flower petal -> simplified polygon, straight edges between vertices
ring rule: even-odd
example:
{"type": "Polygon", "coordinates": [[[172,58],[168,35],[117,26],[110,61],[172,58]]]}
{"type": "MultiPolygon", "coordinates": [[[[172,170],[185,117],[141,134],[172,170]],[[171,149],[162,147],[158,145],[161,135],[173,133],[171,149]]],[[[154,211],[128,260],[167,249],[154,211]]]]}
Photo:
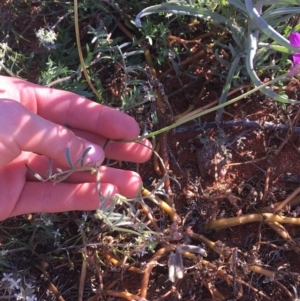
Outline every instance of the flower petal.
{"type": "Polygon", "coordinates": [[[300,64],[300,53],[296,53],[294,54],[293,55],[293,59],[294,65],[296,65],[300,64]]]}
{"type": "Polygon", "coordinates": [[[296,64],[296,65],[291,66],[290,70],[287,74],[287,77],[291,77],[298,76],[300,72],[300,64],[296,64]]]}
{"type": "Polygon", "coordinates": [[[300,33],[295,32],[291,32],[289,38],[289,40],[292,46],[296,47],[300,47],[300,33]]]}

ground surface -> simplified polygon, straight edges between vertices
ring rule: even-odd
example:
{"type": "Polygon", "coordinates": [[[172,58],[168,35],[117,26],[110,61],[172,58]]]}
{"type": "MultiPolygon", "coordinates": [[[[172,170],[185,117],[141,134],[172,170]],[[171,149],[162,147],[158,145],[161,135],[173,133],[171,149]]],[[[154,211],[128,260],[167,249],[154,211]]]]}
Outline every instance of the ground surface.
{"type": "MultiPolygon", "coordinates": [[[[151,205],[156,223],[164,234],[163,238],[159,239],[153,252],[164,249],[160,257],[155,258],[152,271],[145,281],[145,269],[154,256],[151,252],[137,256],[135,252],[123,254],[122,245],[118,248],[118,241],[123,241],[117,233],[106,234],[108,229],[90,213],[85,234],[88,245],[84,246],[80,238],[56,248],[50,248],[37,231],[27,238],[32,249],[11,249],[10,262],[17,262],[15,270],[28,270],[35,279],[38,300],[78,300],[78,290],[84,293],[84,300],[133,300],[140,295],[141,288],[147,287],[147,300],[268,300],[296,300],[299,286],[300,264],[298,243],[300,238],[299,226],[288,223],[282,225],[286,228],[276,231],[264,222],[247,223],[218,230],[209,230],[206,226],[209,221],[259,213],[261,209],[283,200],[300,185],[300,144],[299,133],[291,126],[300,127],[298,105],[283,107],[259,93],[256,93],[232,106],[226,107],[220,124],[215,124],[215,113],[208,114],[199,119],[180,126],[167,134],[169,163],[169,173],[181,186],[172,181],[173,206],[183,223],[175,224],[167,214],[151,205]],[[206,250],[206,264],[200,255],[183,256],[184,276],[173,283],[169,280],[168,260],[171,249],[167,250],[168,246],[176,247],[181,245],[195,245],[206,250]],[[213,242],[223,242],[221,255],[207,246],[195,234],[202,235],[213,242]],[[270,277],[253,270],[251,266],[263,267],[275,277],[270,277]],[[171,231],[181,233],[181,239],[177,240],[170,236],[171,231]],[[247,119],[258,122],[256,127],[248,126],[247,119]],[[229,126],[229,121],[242,120],[239,125],[229,126]],[[82,253],[87,257],[87,265],[83,264],[82,253]],[[280,130],[275,127],[279,124],[284,125],[286,129],[280,130]],[[274,127],[266,129],[267,121],[274,127]],[[230,253],[223,252],[226,244],[230,253]],[[84,289],[78,287],[80,282],[84,284],[84,289]]],[[[181,69],[193,68],[194,77],[181,77],[182,84],[177,78],[159,77],[175,116],[184,112],[190,104],[195,104],[195,110],[217,101],[225,83],[218,78],[208,75],[209,65],[215,62],[212,54],[204,54],[181,69]]],[[[1,226],[0,246],[7,242],[6,229],[13,235],[22,235],[21,223],[29,223],[37,217],[28,216],[23,219],[14,219],[3,222],[1,226]]],[[[65,218],[64,214],[56,223],[61,232],[68,233],[68,237],[76,237],[78,228],[77,218],[82,214],[76,211],[65,218]]],[[[161,178],[154,171],[153,160],[139,167],[146,188],[151,191],[161,178]]],[[[142,125],[154,128],[151,117],[156,105],[152,104],[129,111],[142,125]]],[[[122,79],[113,67],[110,75],[111,81],[106,87],[115,97],[122,92],[122,79]]],[[[299,82],[295,78],[282,90],[295,97],[299,88],[299,82]]],[[[297,217],[299,213],[297,198],[292,208],[283,208],[282,215],[286,217],[297,217]]],[[[24,52],[39,49],[38,44],[21,42],[24,52]]],[[[38,69],[33,69],[29,79],[36,82],[38,69]]],[[[202,51],[196,44],[193,52],[202,51]]],[[[26,38],[34,40],[32,31],[26,38]]],[[[38,18],[35,25],[40,26],[38,18]]],[[[270,208],[264,212],[273,212],[270,208]]],[[[241,93],[238,89],[235,96],[241,93]]],[[[125,165],[133,168],[137,166],[125,165]]]]}
{"type": "MultiPolygon", "coordinates": [[[[300,272],[300,262],[296,251],[281,248],[286,242],[275,232],[268,227],[260,223],[251,223],[217,231],[204,231],[205,222],[221,218],[238,216],[244,214],[258,212],[259,208],[264,207],[261,203],[270,204],[285,199],[298,185],[297,180],[300,164],[300,154],[296,147],[299,134],[292,134],[282,149],[276,156],[271,149],[278,149],[287,136],[287,131],[256,129],[245,127],[222,128],[222,123],[219,128],[195,131],[195,122],[177,129],[175,134],[169,132],[168,137],[170,148],[170,168],[172,175],[178,180],[182,188],[172,184],[175,196],[174,200],[176,209],[181,218],[185,220],[184,228],[192,227],[193,231],[204,235],[212,241],[221,241],[231,248],[236,248],[244,254],[256,248],[255,255],[257,262],[271,270],[276,271],[283,269],[285,276],[280,280],[292,292],[291,281],[296,288],[298,279],[292,277],[300,272]],[[228,146],[229,166],[225,176],[214,179],[213,175],[203,173],[199,167],[197,156],[197,151],[203,149],[203,145],[196,136],[202,134],[209,140],[217,140],[222,134],[223,130],[230,144],[237,137],[241,136],[242,145],[238,145],[238,141],[228,146]],[[264,188],[268,179],[268,188],[264,188]]],[[[237,106],[226,109],[225,118],[231,120],[239,118],[255,120],[262,124],[265,120],[277,123],[273,116],[280,114],[286,115],[276,104],[270,104],[264,96],[256,95],[240,102],[237,106]]],[[[176,286],[183,300],[212,300],[206,289],[198,287],[205,282],[203,275],[198,278],[192,273],[187,273],[186,277],[178,282],[176,286]]],[[[287,300],[288,296],[283,288],[276,283],[259,274],[246,273],[244,280],[263,292],[273,300],[287,300]]],[[[232,282],[225,279],[219,279],[215,282],[217,287],[224,295],[226,300],[266,300],[245,287],[243,297],[233,296],[232,282]]],[[[149,295],[156,295],[158,300],[162,293],[171,290],[171,283],[166,280],[166,268],[154,274],[149,295]],[[162,279],[161,288],[158,287],[156,279],[162,279]]],[[[170,103],[175,110],[188,102],[186,95],[190,95],[194,99],[201,90],[198,85],[171,98],[170,103]]],[[[202,106],[215,99],[214,95],[218,93],[218,83],[208,84],[201,103],[202,106]]],[[[290,226],[286,229],[296,242],[299,238],[299,226],[290,226]]],[[[204,116],[202,123],[214,121],[214,116],[204,116]]],[[[210,250],[207,257],[212,260],[216,260],[216,253],[210,250]]],[[[166,85],[169,92],[176,89],[169,80],[166,85]]],[[[145,178],[149,173],[148,165],[141,168],[145,178]]],[[[187,260],[184,264],[187,267],[193,266],[193,262],[187,260]]],[[[179,300],[175,293],[168,300],[179,300]]],[[[296,113],[299,107],[295,106],[292,110],[296,113]]],[[[192,239],[192,244],[200,244],[192,239]]],[[[219,90],[223,86],[219,82],[219,90]]]]}

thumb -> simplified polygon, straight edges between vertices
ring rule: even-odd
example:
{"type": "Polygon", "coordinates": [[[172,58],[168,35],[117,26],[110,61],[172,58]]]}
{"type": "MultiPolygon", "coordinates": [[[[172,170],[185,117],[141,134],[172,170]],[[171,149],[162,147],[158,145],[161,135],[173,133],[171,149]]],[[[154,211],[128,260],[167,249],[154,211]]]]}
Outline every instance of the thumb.
{"type": "Polygon", "coordinates": [[[104,161],[104,153],[101,147],[86,140],[78,137],[70,130],[65,127],[49,121],[33,113],[16,101],[7,99],[0,99],[0,106],[0,167],[10,162],[15,158],[20,155],[22,151],[34,152],[43,155],[64,166],[69,166],[69,162],[65,155],[68,148],[69,157],[72,163],[79,159],[87,148],[91,148],[85,158],[85,164],[92,162],[99,166],[104,161]]]}

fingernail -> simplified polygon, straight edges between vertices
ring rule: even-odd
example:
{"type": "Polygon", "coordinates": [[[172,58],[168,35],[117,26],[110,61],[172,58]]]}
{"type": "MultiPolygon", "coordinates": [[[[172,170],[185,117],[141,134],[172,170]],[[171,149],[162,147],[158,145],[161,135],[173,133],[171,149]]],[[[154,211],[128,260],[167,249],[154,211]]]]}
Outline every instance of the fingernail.
{"type": "Polygon", "coordinates": [[[98,145],[90,143],[92,142],[86,141],[84,143],[86,147],[86,149],[89,148],[89,150],[86,156],[85,163],[93,163],[99,166],[101,165],[104,159],[104,152],[102,148],[98,145]]]}

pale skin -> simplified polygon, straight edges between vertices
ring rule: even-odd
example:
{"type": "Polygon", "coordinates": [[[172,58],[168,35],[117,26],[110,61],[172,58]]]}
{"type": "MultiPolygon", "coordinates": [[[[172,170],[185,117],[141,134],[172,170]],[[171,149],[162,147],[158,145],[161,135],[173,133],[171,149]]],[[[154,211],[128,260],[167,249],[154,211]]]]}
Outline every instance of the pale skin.
{"type": "Polygon", "coordinates": [[[91,150],[87,155],[85,163],[95,164],[100,172],[101,192],[104,196],[112,195],[119,193],[127,197],[135,197],[141,186],[141,178],[136,172],[101,166],[105,157],[117,160],[128,161],[139,163],[147,161],[151,157],[150,142],[146,140],[141,141],[143,145],[136,143],[113,142],[108,144],[104,152],[103,147],[107,139],[117,140],[138,138],[139,128],[135,120],[129,116],[117,110],[100,105],[78,95],[65,91],[46,88],[15,78],[0,76],[0,220],[27,213],[46,212],[59,212],[75,210],[96,210],[99,205],[99,195],[96,187],[95,176],[88,171],[75,173],[65,181],[54,185],[53,182],[40,182],[27,171],[25,164],[43,176],[48,168],[48,157],[54,162],[53,172],[58,167],[64,170],[69,168],[65,155],[65,151],[68,147],[73,162],[80,158],[85,149],[91,146],[91,150]]]}

